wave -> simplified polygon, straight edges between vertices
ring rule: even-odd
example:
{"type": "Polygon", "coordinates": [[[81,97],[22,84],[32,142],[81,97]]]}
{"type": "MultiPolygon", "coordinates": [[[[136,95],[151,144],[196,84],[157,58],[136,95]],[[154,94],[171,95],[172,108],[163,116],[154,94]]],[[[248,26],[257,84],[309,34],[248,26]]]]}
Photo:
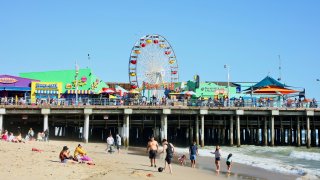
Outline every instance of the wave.
{"type": "Polygon", "coordinates": [[[289,156],[291,157],[289,158],[302,159],[307,160],[320,161],[320,153],[307,152],[293,151],[292,151],[289,156]]]}

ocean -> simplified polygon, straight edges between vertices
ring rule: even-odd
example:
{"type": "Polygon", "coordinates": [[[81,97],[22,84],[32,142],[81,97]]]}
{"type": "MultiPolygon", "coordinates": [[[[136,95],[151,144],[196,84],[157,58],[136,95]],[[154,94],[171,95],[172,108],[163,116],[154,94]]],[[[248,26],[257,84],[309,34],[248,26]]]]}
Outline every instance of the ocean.
{"type": "MultiPolygon", "coordinates": [[[[308,149],[305,147],[291,147],[287,146],[275,147],[270,147],[247,145],[243,145],[239,148],[235,147],[221,146],[222,156],[225,160],[229,153],[233,153],[233,161],[237,163],[260,168],[280,173],[293,175],[304,176],[308,179],[320,179],[320,148],[312,148],[308,149]]],[[[215,147],[210,146],[199,149],[199,156],[208,157],[214,157],[214,155],[210,153],[215,151],[215,147]]],[[[188,154],[188,148],[176,148],[176,152],[179,154],[188,154]]]]}

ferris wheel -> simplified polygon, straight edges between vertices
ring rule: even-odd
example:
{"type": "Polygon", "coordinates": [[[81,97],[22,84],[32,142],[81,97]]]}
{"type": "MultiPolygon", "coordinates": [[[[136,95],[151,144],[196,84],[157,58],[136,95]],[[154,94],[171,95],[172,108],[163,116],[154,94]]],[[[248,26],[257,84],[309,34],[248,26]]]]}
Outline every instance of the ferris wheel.
{"type": "Polygon", "coordinates": [[[146,35],[142,37],[135,43],[133,48],[132,48],[129,60],[129,78],[131,89],[141,88],[152,89],[173,89],[174,85],[173,84],[179,80],[178,63],[173,49],[167,40],[163,36],[159,35],[146,35]]]}

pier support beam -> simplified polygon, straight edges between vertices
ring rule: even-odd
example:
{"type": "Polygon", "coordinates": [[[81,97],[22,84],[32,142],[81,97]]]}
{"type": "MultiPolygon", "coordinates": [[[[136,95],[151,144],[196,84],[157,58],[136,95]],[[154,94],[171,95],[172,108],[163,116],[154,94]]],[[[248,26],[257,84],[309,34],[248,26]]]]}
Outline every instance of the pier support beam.
{"type": "Polygon", "coordinates": [[[260,129],[260,117],[258,116],[257,122],[256,137],[256,144],[259,145],[260,145],[260,131],[259,133],[260,129]]]}
{"type": "Polygon", "coordinates": [[[236,110],[236,119],[237,133],[237,147],[240,147],[241,145],[241,135],[240,128],[241,130],[240,125],[240,115],[243,115],[244,113],[244,111],[242,110],[236,110]]]}
{"type": "Polygon", "coordinates": [[[230,116],[230,123],[229,136],[230,140],[229,143],[230,141],[230,146],[233,146],[234,145],[233,142],[234,144],[233,140],[234,136],[233,131],[234,131],[233,126],[233,116],[230,116]]]}
{"type": "Polygon", "coordinates": [[[314,116],[314,111],[306,111],[307,119],[306,125],[307,127],[306,126],[307,132],[306,131],[307,135],[307,148],[310,148],[311,146],[311,137],[310,122],[310,117],[313,116],[314,116]]]}
{"type": "Polygon", "coordinates": [[[0,133],[2,133],[3,129],[3,118],[6,113],[6,109],[2,108],[0,110],[0,133]]]}
{"type": "Polygon", "coordinates": [[[307,128],[306,126],[307,132],[306,131],[307,134],[307,148],[310,148],[311,146],[311,138],[310,123],[310,118],[311,117],[307,116],[307,126],[306,124],[307,128]]]}
{"type": "Polygon", "coordinates": [[[162,137],[161,141],[163,139],[167,139],[167,115],[163,114],[161,117],[161,139],[162,137]]]}
{"type": "Polygon", "coordinates": [[[205,143],[203,142],[205,142],[204,135],[204,130],[205,132],[204,125],[204,115],[202,115],[201,118],[201,147],[204,147],[205,143]]]}
{"type": "Polygon", "coordinates": [[[190,130],[189,128],[190,132],[190,144],[192,144],[194,140],[193,126],[190,126],[190,130]]]}
{"type": "Polygon", "coordinates": [[[301,140],[300,136],[301,138],[300,124],[300,117],[297,117],[297,125],[296,134],[296,138],[297,146],[300,147],[301,145],[301,140]]]}
{"type": "Polygon", "coordinates": [[[198,114],[195,118],[195,122],[196,130],[195,128],[196,132],[196,137],[195,135],[197,145],[199,145],[199,119],[198,114]]]}
{"type": "Polygon", "coordinates": [[[48,125],[48,117],[49,115],[48,114],[44,114],[43,127],[43,131],[45,131],[49,128],[48,125]]]}
{"type": "Polygon", "coordinates": [[[84,109],[84,132],[83,139],[84,143],[88,143],[89,137],[89,124],[90,116],[92,113],[92,109],[84,109]]]}
{"type": "Polygon", "coordinates": [[[205,143],[204,145],[204,130],[205,132],[204,126],[204,122],[205,116],[203,116],[208,114],[208,110],[200,110],[201,120],[201,147],[204,147],[205,143]]]}
{"type": "Polygon", "coordinates": [[[279,115],[279,111],[277,110],[272,110],[271,113],[271,120],[270,124],[271,128],[270,126],[271,130],[271,146],[274,146],[275,144],[275,135],[274,120],[275,116],[278,116],[279,115]]]}
{"type": "Polygon", "coordinates": [[[237,147],[240,147],[241,145],[241,140],[240,125],[240,117],[238,114],[236,117],[237,134],[237,147]]]}
{"type": "Polygon", "coordinates": [[[267,146],[268,144],[268,134],[267,121],[267,117],[264,117],[264,129],[263,134],[264,132],[264,139],[263,137],[264,142],[264,146],[267,146]]]}
{"type": "Polygon", "coordinates": [[[123,130],[123,137],[124,145],[125,147],[129,147],[130,131],[129,133],[130,125],[130,116],[132,113],[132,109],[124,109],[124,115],[123,130]]]}
{"type": "Polygon", "coordinates": [[[314,147],[316,146],[316,129],[313,127],[311,131],[311,146],[314,147]]]}
{"type": "Polygon", "coordinates": [[[271,119],[271,123],[270,121],[271,127],[270,126],[271,129],[271,146],[274,146],[275,144],[275,136],[274,121],[274,117],[272,114],[271,119]]]}
{"type": "Polygon", "coordinates": [[[169,114],[171,114],[171,109],[163,109],[163,114],[161,116],[161,127],[162,133],[161,131],[162,136],[161,134],[162,139],[168,139],[167,132],[168,134],[168,124],[167,119],[169,114]]]}
{"type": "Polygon", "coordinates": [[[44,115],[43,124],[43,131],[47,130],[49,128],[48,125],[48,117],[50,113],[50,109],[41,109],[41,114],[44,115]]]}
{"type": "Polygon", "coordinates": [[[292,145],[292,138],[293,134],[292,136],[293,132],[292,123],[292,119],[290,119],[290,128],[288,132],[288,145],[292,145]]]}
{"type": "Polygon", "coordinates": [[[2,133],[3,129],[3,114],[0,114],[0,133],[2,133]]]}

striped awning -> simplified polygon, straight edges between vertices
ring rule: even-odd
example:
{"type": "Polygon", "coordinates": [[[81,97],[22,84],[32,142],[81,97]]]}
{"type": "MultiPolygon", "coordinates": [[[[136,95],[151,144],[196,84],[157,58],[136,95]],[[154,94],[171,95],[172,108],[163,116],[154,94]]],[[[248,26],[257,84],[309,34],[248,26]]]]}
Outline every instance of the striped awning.
{"type": "MultiPolygon", "coordinates": [[[[78,90],[78,94],[93,94],[95,93],[91,90],[78,90]]],[[[66,93],[69,94],[76,94],[76,90],[67,90],[66,93]]]]}
{"type": "Polygon", "coordinates": [[[35,93],[38,94],[59,94],[59,91],[53,90],[35,90],[35,93]]]}

